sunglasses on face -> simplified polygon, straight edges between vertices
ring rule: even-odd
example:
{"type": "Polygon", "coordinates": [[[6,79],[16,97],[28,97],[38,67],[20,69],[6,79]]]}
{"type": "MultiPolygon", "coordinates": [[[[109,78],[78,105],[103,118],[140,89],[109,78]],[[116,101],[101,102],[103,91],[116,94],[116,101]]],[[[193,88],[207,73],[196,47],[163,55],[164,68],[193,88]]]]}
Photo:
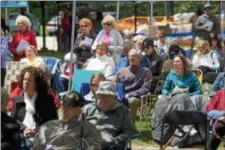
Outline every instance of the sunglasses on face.
{"type": "Polygon", "coordinates": [[[111,26],[111,23],[103,23],[104,26],[111,26]]]}
{"type": "Polygon", "coordinates": [[[87,28],[89,26],[87,25],[80,25],[81,28],[85,28],[83,27],[87,28]]]}

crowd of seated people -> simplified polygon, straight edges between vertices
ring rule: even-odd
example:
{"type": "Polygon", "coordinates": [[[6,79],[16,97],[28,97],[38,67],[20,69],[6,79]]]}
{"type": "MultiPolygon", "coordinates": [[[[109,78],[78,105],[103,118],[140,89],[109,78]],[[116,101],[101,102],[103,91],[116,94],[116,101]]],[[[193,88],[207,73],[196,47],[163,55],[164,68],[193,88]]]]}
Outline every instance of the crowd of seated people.
{"type": "MultiPolygon", "coordinates": [[[[172,44],[167,42],[165,32],[160,30],[158,33],[158,40],[142,36],[132,37],[131,35],[124,40],[120,33],[116,28],[114,17],[108,15],[103,18],[102,23],[103,28],[99,33],[95,33],[91,20],[86,18],[81,19],[79,23],[80,31],[74,43],[75,47],[73,54],[69,53],[65,55],[65,61],[62,66],[62,70],[61,74],[72,80],[77,69],[88,71],[98,71],[92,75],[89,84],[90,92],[86,95],[80,95],[78,91],[69,92],[59,102],[58,95],[51,86],[50,74],[48,69],[42,58],[37,55],[36,42],[33,38],[33,31],[29,30],[30,25],[26,18],[18,18],[17,24],[22,34],[15,35],[11,47],[15,60],[27,65],[22,71],[17,86],[9,96],[8,109],[11,113],[11,119],[16,120],[20,123],[15,125],[15,133],[20,132],[26,136],[34,149],[49,149],[69,147],[82,147],[82,143],[90,149],[124,149],[129,139],[136,133],[135,122],[137,119],[137,113],[141,103],[142,97],[154,91],[159,80],[165,81],[154,110],[151,120],[152,134],[154,140],[160,142],[160,132],[163,115],[172,110],[199,111],[204,112],[208,117],[223,120],[225,109],[224,97],[225,77],[224,72],[220,73],[211,88],[210,96],[204,96],[201,85],[197,77],[190,69],[196,68],[201,69],[205,75],[208,72],[219,72],[220,64],[218,60],[220,57],[224,57],[222,53],[222,47],[218,44],[219,40],[216,36],[209,41],[201,41],[197,47],[197,51],[192,60],[186,57],[185,50],[178,44],[172,44]],[[117,94],[116,84],[122,84],[124,88],[124,96],[129,105],[124,105],[117,94]],[[21,39],[23,39],[28,42],[28,46],[18,53],[16,49],[21,39]],[[58,120],[57,110],[59,107],[62,112],[62,117],[58,120]],[[77,143],[70,145],[74,139],[77,139],[77,143]],[[78,129],[82,128],[85,132],[81,132],[78,129]],[[72,63],[72,70],[70,70],[70,63],[72,63]],[[70,62],[71,55],[74,61],[70,62]],[[54,140],[53,136],[59,137],[54,140]],[[18,126],[22,129],[18,131],[18,126]]],[[[219,146],[212,141],[221,142],[216,138],[218,135],[223,136],[224,125],[215,125],[216,132],[210,135],[210,142],[213,148],[219,146]]],[[[190,129],[190,135],[194,137],[199,129],[189,125],[190,126],[182,126],[183,129],[190,129]]],[[[166,132],[164,136],[167,140],[172,136],[172,132],[166,132]]],[[[68,91],[68,81],[64,86],[68,91]]],[[[3,108],[4,117],[8,117],[3,108]]],[[[192,139],[192,143],[199,142],[192,139]]]]}

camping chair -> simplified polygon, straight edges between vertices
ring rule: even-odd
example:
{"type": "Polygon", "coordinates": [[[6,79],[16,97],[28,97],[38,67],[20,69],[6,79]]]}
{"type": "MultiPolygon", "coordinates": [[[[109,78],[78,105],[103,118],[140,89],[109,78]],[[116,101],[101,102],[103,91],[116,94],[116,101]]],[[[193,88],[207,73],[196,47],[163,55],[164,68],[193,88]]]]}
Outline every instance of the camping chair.
{"type": "Polygon", "coordinates": [[[15,88],[13,83],[16,83],[17,79],[18,81],[17,77],[20,73],[20,72],[26,65],[22,63],[15,61],[7,61],[6,64],[6,68],[7,72],[6,70],[5,83],[4,87],[8,92],[9,94],[11,90],[12,92],[14,88],[15,88]]]}
{"type": "Polygon", "coordinates": [[[193,74],[194,72],[197,77],[201,85],[202,85],[203,81],[203,74],[202,70],[198,69],[192,69],[191,72],[192,70],[193,74]]]}
{"type": "Polygon", "coordinates": [[[215,80],[219,73],[215,72],[208,72],[204,75],[203,80],[204,84],[205,82],[211,84],[213,84],[215,80]]]}
{"type": "MultiPolygon", "coordinates": [[[[164,147],[163,146],[164,143],[163,132],[165,125],[165,124],[174,125],[195,125],[193,126],[199,125],[203,125],[205,129],[205,149],[206,150],[208,136],[207,135],[208,131],[207,124],[208,123],[207,118],[204,113],[195,111],[187,111],[171,110],[171,111],[164,115],[162,122],[161,135],[160,150],[164,150],[171,142],[177,135],[173,135],[166,143],[164,147]]],[[[185,133],[182,129],[178,127],[179,130],[183,133],[185,133]]],[[[203,140],[200,133],[198,129],[198,134],[203,140]]],[[[189,134],[189,132],[185,134],[189,134]]],[[[184,136],[186,135],[184,134],[183,134],[184,136]]]]}
{"type": "Polygon", "coordinates": [[[51,73],[51,86],[56,93],[60,93],[65,91],[65,89],[61,81],[60,74],[61,74],[61,70],[60,68],[61,64],[61,60],[55,57],[43,57],[43,59],[46,65],[51,73]]]}
{"type": "Polygon", "coordinates": [[[218,58],[218,59],[220,66],[220,72],[224,72],[225,70],[225,57],[222,57],[218,58]]]}
{"type": "MultiPolygon", "coordinates": [[[[116,84],[117,91],[119,98],[121,101],[122,102],[123,102],[125,106],[128,106],[128,102],[125,100],[125,90],[123,84],[116,84]]],[[[81,86],[80,93],[82,97],[83,95],[83,97],[89,93],[90,91],[90,84],[88,83],[82,83],[81,86]]]]}
{"type": "Polygon", "coordinates": [[[161,92],[163,84],[164,84],[164,80],[158,80],[157,85],[153,93],[148,93],[148,94],[141,97],[140,115],[139,121],[140,120],[141,122],[142,118],[147,120],[150,114],[150,113],[154,108],[158,98],[158,96],[161,92]]]}
{"type": "Polygon", "coordinates": [[[85,70],[77,69],[76,70],[73,75],[72,79],[72,83],[71,90],[73,91],[80,92],[81,87],[82,83],[89,83],[91,78],[94,73],[101,72],[99,71],[85,70]]]}
{"type": "Polygon", "coordinates": [[[137,138],[141,136],[141,134],[137,133],[135,134],[130,137],[129,138],[126,145],[125,150],[132,150],[132,143],[131,143],[133,139],[137,138]]]}
{"type": "MultiPolygon", "coordinates": [[[[72,80],[72,82],[71,89],[68,89],[68,91],[62,92],[59,94],[60,99],[62,99],[67,93],[71,91],[75,91],[79,93],[81,92],[81,87],[82,83],[89,83],[91,78],[94,73],[99,72],[101,71],[94,71],[86,70],[82,70],[77,68],[73,75],[72,80]]],[[[86,92],[85,95],[87,94],[86,92]]],[[[82,92],[84,92],[83,90],[82,92]]]]}

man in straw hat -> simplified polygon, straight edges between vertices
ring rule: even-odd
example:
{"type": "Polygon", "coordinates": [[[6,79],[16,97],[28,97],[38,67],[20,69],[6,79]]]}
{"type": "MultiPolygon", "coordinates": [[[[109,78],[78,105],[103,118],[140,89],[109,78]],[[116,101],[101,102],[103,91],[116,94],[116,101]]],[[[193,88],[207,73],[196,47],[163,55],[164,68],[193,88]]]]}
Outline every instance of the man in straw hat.
{"type": "Polygon", "coordinates": [[[136,131],[128,110],[129,109],[125,108],[121,102],[117,101],[117,97],[116,86],[115,84],[109,81],[102,81],[99,85],[97,92],[96,90],[96,95],[97,99],[96,102],[89,104],[86,106],[84,111],[86,116],[86,119],[90,122],[96,125],[97,129],[100,131],[102,139],[102,149],[105,150],[109,150],[107,149],[114,150],[120,150],[124,149],[126,143],[129,138],[133,135],[137,133],[137,131],[136,131]]]}

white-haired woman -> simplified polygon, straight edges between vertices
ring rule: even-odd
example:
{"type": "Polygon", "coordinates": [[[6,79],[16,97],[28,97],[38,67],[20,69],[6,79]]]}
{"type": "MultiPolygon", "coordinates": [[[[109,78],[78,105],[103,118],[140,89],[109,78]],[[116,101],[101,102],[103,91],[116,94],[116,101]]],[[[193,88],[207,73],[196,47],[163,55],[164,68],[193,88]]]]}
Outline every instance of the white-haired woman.
{"type": "Polygon", "coordinates": [[[14,61],[20,61],[20,59],[26,57],[25,53],[25,49],[27,45],[28,44],[33,45],[36,49],[37,45],[35,35],[35,34],[31,29],[31,23],[30,19],[25,16],[19,15],[16,20],[16,24],[15,22],[17,28],[17,32],[13,35],[12,41],[10,49],[14,56],[14,61]]]}
{"type": "Polygon", "coordinates": [[[104,17],[102,21],[103,30],[101,30],[98,34],[96,39],[92,47],[92,51],[95,51],[97,46],[97,43],[100,41],[102,41],[107,44],[109,49],[109,53],[111,53],[116,63],[118,63],[120,59],[121,52],[123,48],[123,45],[124,41],[120,33],[116,28],[116,25],[115,18],[110,15],[108,15],[104,17]]]}

